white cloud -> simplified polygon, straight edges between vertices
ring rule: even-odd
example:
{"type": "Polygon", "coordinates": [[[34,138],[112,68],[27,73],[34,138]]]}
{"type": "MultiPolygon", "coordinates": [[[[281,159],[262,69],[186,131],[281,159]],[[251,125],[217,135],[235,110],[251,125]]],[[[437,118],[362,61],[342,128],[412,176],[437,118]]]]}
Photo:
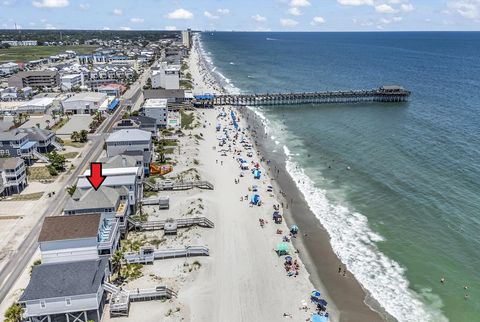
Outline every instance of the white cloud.
{"type": "Polygon", "coordinates": [[[53,25],[48,23],[49,24],[46,24],[44,28],[46,29],[53,30],[57,28],[53,25]]]}
{"type": "Polygon", "coordinates": [[[314,26],[318,25],[323,24],[325,23],[325,19],[321,16],[316,16],[312,19],[311,24],[313,26],[314,26]]]}
{"type": "Polygon", "coordinates": [[[218,8],[220,9],[217,9],[217,12],[222,15],[227,15],[231,12],[230,11],[229,9],[218,8]]]}
{"type": "Polygon", "coordinates": [[[396,12],[390,5],[386,4],[382,4],[375,6],[375,11],[381,13],[392,13],[396,12]]]}
{"type": "Polygon", "coordinates": [[[104,25],[103,30],[110,30],[110,27],[105,26],[104,25]]]}
{"type": "Polygon", "coordinates": [[[181,9],[174,10],[174,11],[169,13],[167,16],[168,19],[175,19],[186,20],[191,19],[195,16],[190,11],[180,8],[181,9]]]}
{"type": "Polygon", "coordinates": [[[129,27],[122,26],[124,27],[120,27],[120,30],[122,30],[126,31],[131,30],[131,28],[129,27]]]}
{"type": "Polygon", "coordinates": [[[391,20],[390,19],[382,18],[379,20],[380,23],[385,24],[390,24],[391,22],[391,20]]]}
{"type": "Polygon", "coordinates": [[[290,6],[293,7],[306,7],[310,6],[310,2],[307,0],[291,0],[290,2],[290,6]]]}
{"type": "Polygon", "coordinates": [[[288,11],[289,14],[295,16],[301,16],[302,14],[302,12],[298,9],[300,8],[295,7],[291,7],[288,11]]]}
{"type": "Polygon", "coordinates": [[[298,23],[298,22],[292,19],[280,19],[280,24],[284,27],[290,28],[295,27],[298,23]]]}
{"type": "Polygon", "coordinates": [[[395,17],[393,17],[393,21],[397,22],[401,22],[403,19],[403,17],[399,16],[395,17]]]}
{"type": "Polygon", "coordinates": [[[337,1],[340,5],[349,6],[360,6],[367,5],[372,6],[374,5],[374,1],[372,0],[337,0],[337,1]]]}
{"type": "Polygon", "coordinates": [[[79,4],[79,8],[84,11],[86,11],[90,8],[90,4],[86,3],[87,4],[79,4]]]}
{"type": "Polygon", "coordinates": [[[33,1],[32,4],[34,7],[41,8],[56,8],[65,7],[69,5],[69,0],[41,0],[39,1],[33,1]]]}
{"type": "Polygon", "coordinates": [[[177,30],[177,27],[176,26],[168,25],[164,27],[164,29],[170,31],[177,30]]]}
{"type": "Polygon", "coordinates": [[[115,8],[113,11],[113,14],[117,16],[119,16],[123,15],[123,10],[119,8],[115,8]]]}
{"type": "Polygon", "coordinates": [[[410,12],[416,9],[414,7],[411,3],[405,3],[401,5],[401,9],[405,12],[410,12]]]}
{"type": "Polygon", "coordinates": [[[208,11],[204,11],[204,16],[208,18],[209,19],[219,19],[220,17],[211,13],[208,11]]]}
{"type": "Polygon", "coordinates": [[[455,12],[456,13],[468,19],[473,19],[475,20],[480,19],[480,0],[457,0],[455,1],[450,1],[448,4],[449,8],[455,12]]]}
{"type": "Polygon", "coordinates": [[[140,23],[144,23],[144,19],[142,18],[136,17],[134,17],[130,19],[130,22],[140,24],[140,23]]]}
{"type": "Polygon", "coordinates": [[[258,14],[255,15],[251,17],[251,18],[256,21],[259,22],[264,22],[268,19],[267,18],[258,14]]]}

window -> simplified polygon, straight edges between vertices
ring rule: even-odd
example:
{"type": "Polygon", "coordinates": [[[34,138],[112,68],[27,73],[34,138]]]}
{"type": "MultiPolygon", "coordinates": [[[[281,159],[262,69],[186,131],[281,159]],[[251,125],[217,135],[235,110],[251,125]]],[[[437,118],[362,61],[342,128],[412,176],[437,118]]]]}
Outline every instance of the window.
{"type": "Polygon", "coordinates": [[[43,300],[40,301],[40,306],[42,309],[46,308],[46,302],[43,300]]]}
{"type": "Polygon", "coordinates": [[[66,298],[65,301],[66,306],[71,306],[71,298],[66,298]]]}

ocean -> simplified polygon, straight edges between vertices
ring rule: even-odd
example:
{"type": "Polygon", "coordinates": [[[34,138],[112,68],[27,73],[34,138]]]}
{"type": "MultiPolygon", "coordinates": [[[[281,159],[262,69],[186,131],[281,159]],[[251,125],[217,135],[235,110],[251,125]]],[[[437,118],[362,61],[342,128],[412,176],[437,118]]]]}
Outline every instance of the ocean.
{"type": "Polygon", "coordinates": [[[314,33],[272,33],[216,32],[201,34],[202,49],[222,83],[229,91],[255,93],[272,92],[368,89],[391,84],[401,85],[412,92],[410,102],[402,104],[309,105],[264,107],[253,108],[263,118],[274,149],[283,150],[288,171],[294,179],[312,211],[329,233],[334,251],[369,293],[393,316],[400,321],[480,321],[480,32],[314,33]],[[441,276],[445,278],[445,284],[440,283],[441,276]]]}

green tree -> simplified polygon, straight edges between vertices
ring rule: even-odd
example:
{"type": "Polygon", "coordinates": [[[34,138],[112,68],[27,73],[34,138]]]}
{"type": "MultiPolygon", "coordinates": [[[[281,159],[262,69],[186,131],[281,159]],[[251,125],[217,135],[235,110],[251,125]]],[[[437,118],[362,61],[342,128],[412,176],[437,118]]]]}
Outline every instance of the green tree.
{"type": "Polygon", "coordinates": [[[76,185],[73,185],[67,188],[67,193],[71,196],[73,195],[76,189],[76,185]]]}
{"type": "Polygon", "coordinates": [[[49,167],[48,165],[47,167],[51,175],[54,176],[58,174],[58,172],[66,170],[65,169],[65,164],[66,160],[64,156],[59,154],[55,151],[51,152],[46,155],[50,163],[49,167]]]}
{"type": "Polygon", "coordinates": [[[5,322],[18,322],[22,321],[23,309],[19,304],[15,302],[6,310],[4,315],[5,319],[5,322]]]}
{"type": "Polygon", "coordinates": [[[50,123],[51,121],[47,119],[46,121],[47,127],[45,128],[49,129],[50,127],[50,123]]]}
{"type": "Polygon", "coordinates": [[[71,140],[74,142],[78,142],[80,138],[80,136],[78,132],[77,131],[73,131],[73,133],[71,135],[71,140]]]}
{"type": "Polygon", "coordinates": [[[81,130],[81,132],[79,134],[79,141],[83,143],[88,141],[88,131],[86,130],[81,130]]]}

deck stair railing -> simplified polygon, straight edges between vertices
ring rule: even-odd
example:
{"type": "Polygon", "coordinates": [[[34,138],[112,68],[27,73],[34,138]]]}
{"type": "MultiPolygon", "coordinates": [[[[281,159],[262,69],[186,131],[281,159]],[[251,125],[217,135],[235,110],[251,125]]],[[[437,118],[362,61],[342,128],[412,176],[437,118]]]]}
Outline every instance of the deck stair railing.
{"type": "MultiPolygon", "coordinates": [[[[138,231],[145,231],[160,230],[164,229],[165,225],[167,221],[171,221],[171,219],[166,220],[154,221],[148,221],[144,222],[135,220],[131,218],[127,218],[128,222],[131,228],[138,231]]],[[[207,218],[202,216],[202,217],[183,218],[179,219],[172,219],[177,225],[178,228],[190,227],[196,225],[207,228],[214,228],[214,223],[207,218]]]]}
{"type": "Polygon", "coordinates": [[[151,191],[177,190],[187,190],[191,189],[196,188],[207,190],[214,190],[214,185],[207,181],[194,181],[176,182],[172,184],[165,185],[161,183],[153,184],[145,180],[145,189],[151,191]]]}
{"type": "Polygon", "coordinates": [[[129,252],[124,254],[124,259],[127,264],[146,264],[153,263],[154,260],[157,260],[171,258],[187,257],[202,256],[209,256],[209,248],[205,246],[188,246],[184,248],[174,249],[170,249],[154,250],[153,248],[147,247],[143,248],[140,252],[129,252]]]}

